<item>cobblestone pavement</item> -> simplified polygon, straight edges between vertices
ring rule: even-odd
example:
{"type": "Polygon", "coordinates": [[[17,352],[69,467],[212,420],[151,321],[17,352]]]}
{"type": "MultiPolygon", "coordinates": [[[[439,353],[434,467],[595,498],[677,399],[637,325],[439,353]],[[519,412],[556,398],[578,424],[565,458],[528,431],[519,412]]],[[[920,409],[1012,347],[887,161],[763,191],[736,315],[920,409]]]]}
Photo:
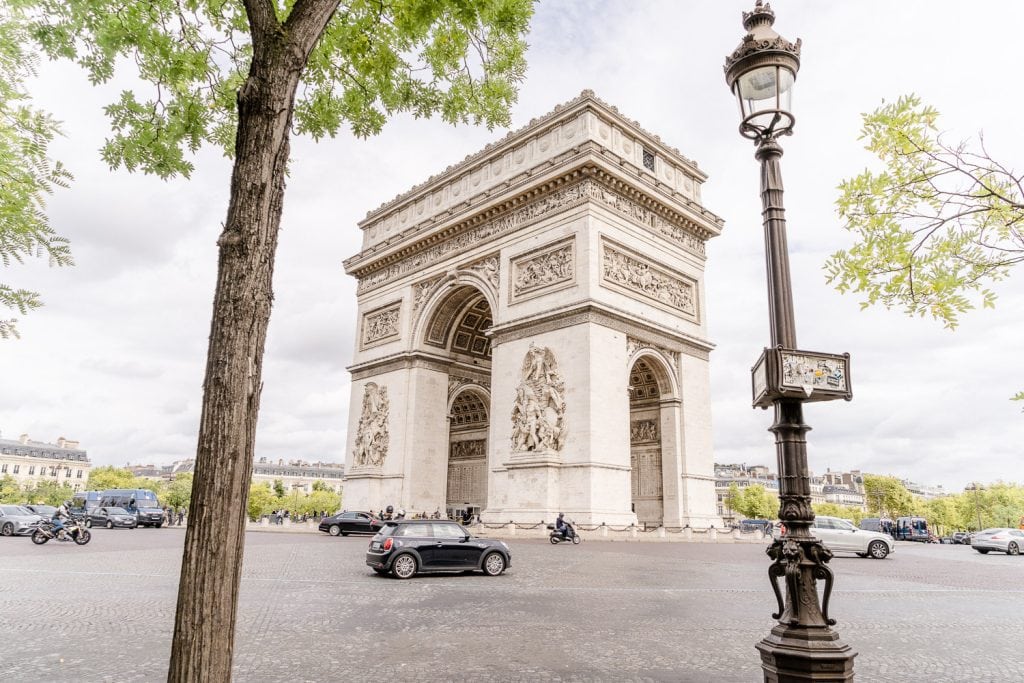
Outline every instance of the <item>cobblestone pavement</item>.
{"type": "MultiPolygon", "coordinates": [[[[513,565],[504,576],[444,575],[401,581],[376,576],[362,563],[367,538],[332,538],[325,535],[248,533],[236,643],[235,681],[761,681],[755,643],[769,632],[774,602],[766,577],[767,560],[762,545],[658,544],[594,542],[558,547],[539,541],[512,541],[513,565]]],[[[37,548],[26,538],[0,538],[0,681],[165,681],[184,532],[179,529],[95,530],[93,541],[85,548],[52,543],[37,548]]],[[[841,637],[859,652],[855,667],[858,681],[911,682],[1024,681],[1023,557],[981,556],[965,546],[904,544],[886,561],[837,556],[831,564],[839,576],[831,610],[841,637]]]]}

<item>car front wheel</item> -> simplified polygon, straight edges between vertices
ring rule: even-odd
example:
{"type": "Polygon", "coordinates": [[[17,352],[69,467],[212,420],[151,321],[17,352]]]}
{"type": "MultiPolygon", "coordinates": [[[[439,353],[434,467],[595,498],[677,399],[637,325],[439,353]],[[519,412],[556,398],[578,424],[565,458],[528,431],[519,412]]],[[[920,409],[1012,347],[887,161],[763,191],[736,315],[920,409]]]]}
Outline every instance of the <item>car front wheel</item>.
{"type": "Polygon", "coordinates": [[[408,579],[415,575],[417,568],[417,560],[411,555],[406,553],[401,555],[394,560],[391,570],[395,577],[399,579],[408,579]]]}
{"type": "Polygon", "coordinates": [[[1020,551],[1018,546],[1015,542],[1008,543],[1007,551],[1007,555],[1019,555],[1020,551]]]}
{"type": "Polygon", "coordinates": [[[875,559],[883,559],[888,555],[889,551],[888,547],[882,540],[872,541],[868,548],[868,554],[875,559]]]}
{"type": "Polygon", "coordinates": [[[8,522],[9,523],[4,524],[0,532],[4,536],[12,536],[14,532],[14,528],[12,523],[8,522]]]}
{"type": "Polygon", "coordinates": [[[338,536],[340,533],[340,526],[338,525],[333,525],[329,527],[329,534],[332,536],[338,536]]]}
{"type": "Polygon", "coordinates": [[[86,529],[87,528],[91,528],[92,526],[92,521],[88,519],[85,522],[86,529]]]}
{"type": "Polygon", "coordinates": [[[504,572],[506,565],[504,557],[499,552],[492,552],[486,556],[483,562],[483,569],[485,574],[489,576],[497,576],[504,572]]]}
{"type": "Polygon", "coordinates": [[[113,522],[108,520],[106,524],[106,528],[108,529],[112,529],[114,525],[113,522]]]}
{"type": "Polygon", "coordinates": [[[990,550],[986,548],[975,548],[976,551],[982,554],[987,554],[990,550]]]}

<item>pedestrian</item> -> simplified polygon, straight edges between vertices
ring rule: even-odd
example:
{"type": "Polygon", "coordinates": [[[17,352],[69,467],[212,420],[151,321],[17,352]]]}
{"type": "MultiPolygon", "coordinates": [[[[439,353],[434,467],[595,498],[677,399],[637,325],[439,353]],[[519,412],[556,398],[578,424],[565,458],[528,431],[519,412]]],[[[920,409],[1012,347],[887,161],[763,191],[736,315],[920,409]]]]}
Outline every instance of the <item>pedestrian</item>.
{"type": "Polygon", "coordinates": [[[178,526],[182,526],[184,518],[184,508],[179,508],[177,514],[177,524],[178,526]]]}

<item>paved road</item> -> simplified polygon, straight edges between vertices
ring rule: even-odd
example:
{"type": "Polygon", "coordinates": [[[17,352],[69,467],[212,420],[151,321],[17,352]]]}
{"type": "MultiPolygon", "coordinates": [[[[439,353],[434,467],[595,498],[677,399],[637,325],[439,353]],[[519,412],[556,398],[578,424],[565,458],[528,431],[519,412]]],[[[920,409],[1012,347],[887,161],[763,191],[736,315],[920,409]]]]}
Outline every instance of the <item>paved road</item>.
{"type": "MultiPolygon", "coordinates": [[[[235,681],[761,681],[755,643],[769,631],[774,603],[765,575],[767,560],[760,545],[654,544],[585,541],[581,546],[554,546],[538,541],[513,541],[513,567],[497,578],[472,575],[421,577],[406,582],[375,576],[362,562],[367,539],[255,532],[247,535],[235,662],[235,681]]],[[[28,539],[0,538],[0,681],[158,681],[165,680],[184,531],[176,529],[96,530],[91,544],[81,548],[62,543],[34,547],[28,539]]],[[[845,556],[832,560],[839,579],[832,610],[842,637],[860,653],[856,661],[857,681],[944,682],[1024,681],[1023,557],[982,556],[963,546],[904,544],[884,562],[845,556]]]]}

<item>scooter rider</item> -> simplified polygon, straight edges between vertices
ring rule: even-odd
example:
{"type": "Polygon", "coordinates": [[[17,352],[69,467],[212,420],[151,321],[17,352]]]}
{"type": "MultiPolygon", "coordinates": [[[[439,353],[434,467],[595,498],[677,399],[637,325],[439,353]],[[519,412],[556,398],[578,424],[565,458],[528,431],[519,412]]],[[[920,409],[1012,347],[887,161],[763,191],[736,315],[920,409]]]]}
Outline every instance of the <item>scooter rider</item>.
{"type": "Polygon", "coordinates": [[[555,530],[562,534],[563,537],[570,540],[574,534],[572,527],[564,520],[564,513],[560,512],[556,521],[555,530]]]}

